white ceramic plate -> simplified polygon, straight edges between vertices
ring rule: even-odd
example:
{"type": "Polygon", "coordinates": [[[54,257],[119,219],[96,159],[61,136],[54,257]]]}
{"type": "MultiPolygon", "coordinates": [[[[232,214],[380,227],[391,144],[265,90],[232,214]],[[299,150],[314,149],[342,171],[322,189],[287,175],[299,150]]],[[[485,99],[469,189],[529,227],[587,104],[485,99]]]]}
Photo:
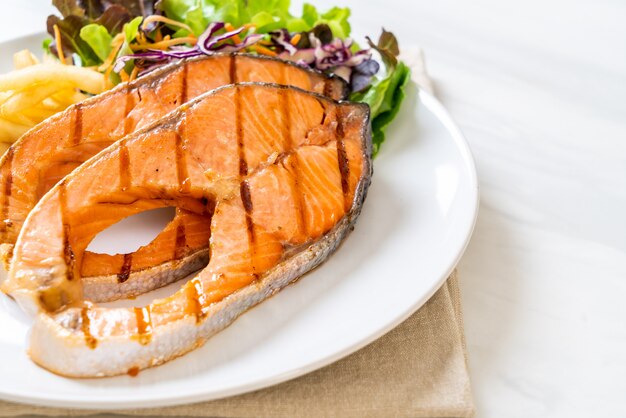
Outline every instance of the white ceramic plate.
{"type": "MultiPolygon", "coordinates": [[[[143,371],[135,378],[127,376],[84,380],[62,378],[39,368],[29,360],[25,350],[29,321],[5,295],[0,295],[0,399],[52,406],[115,409],[179,404],[219,398],[265,387],[299,376],[335,361],[359,349],[395,327],[428,300],[455,266],[469,240],[477,213],[478,193],[475,168],[467,143],[441,104],[430,95],[412,90],[396,122],[388,132],[388,140],[376,161],[373,182],[356,228],[337,252],[322,266],[282,292],[244,315],[231,326],[191,353],[159,367],[143,371]]],[[[92,248],[103,252],[132,250],[155,234],[171,214],[162,210],[140,216],[106,231],[92,243],[92,248]]],[[[25,47],[38,48],[43,34],[0,44],[0,53],[5,69],[13,52],[25,47]]],[[[177,284],[124,304],[139,305],[155,297],[173,292],[177,284]]]]}

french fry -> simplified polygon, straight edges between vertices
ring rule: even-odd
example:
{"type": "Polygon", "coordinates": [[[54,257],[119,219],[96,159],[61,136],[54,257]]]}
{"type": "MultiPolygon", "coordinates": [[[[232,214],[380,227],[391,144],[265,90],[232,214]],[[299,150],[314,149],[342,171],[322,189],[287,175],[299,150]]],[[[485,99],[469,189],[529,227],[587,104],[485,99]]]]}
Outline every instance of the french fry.
{"type": "Polygon", "coordinates": [[[39,61],[29,50],[25,49],[14,54],[13,57],[14,69],[19,70],[39,63],[39,61]]]}
{"type": "Polygon", "coordinates": [[[19,124],[0,118],[0,142],[13,142],[15,138],[18,138],[33,126],[19,124]]]}
{"type": "Polygon", "coordinates": [[[13,92],[9,91],[3,92],[0,91],[0,105],[1,105],[12,96],[13,92]]]}
{"type": "Polygon", "coordinates": [[[59,109],[47,109],[41,106],[35,106],[37,107],[32,107],[21,112],[22,116],[26,117],[35,122],[31,125],[33,126],[37,123],[44,120],[51,116],[60,111],[59,109]]]}
{"type": "MultiPolygon", "coordinates": [[[[41,102],[41,105],[44,109],[55,110],[59,111],[65,109],[65,107],[69,106],[62,103],[58,101],[54,98],[52,97],[48,97],[41,102]]],[[[71,104],[74,102],[70,103],[71,104]]]]}
{"type": "Polygon", "coordinates": [[[84,100],[90,96],[81,93],[75,89],[68,89],[59,92],[55,94],[50,97],[52,99],[64,108],[70,105],[84,100]]]}
{"type": "Polygon", "coordinates": [[[68,88],[71,85],[63,81],[61,82],[44,85],[35,85],[29,88],[14,94],[0,106],[0,115],[4,116],[20,112],[31,107],[36,105],[46,98],[58,92],[68,88]]]}
{"type": "Polygon", "coordinates": [[[65,82],[69,83],[81,90],[94,94],[100,94],[104,89],[104,76],[96,71],[74,66],[57,64],[37,64],[22,69],[5,74],[0,75],[0,91],[13,90],[21,90],[26,89],[35,84],[43,84],[65,82]]]}
{"type": "Polygon", "coordinates": [[[37,122],[27,117],[25,114],[21,113],[11,113],[13,114],[8,114],[2,117],[6,121],[20,125],[30,126],[34,126],[37,122]]]}
{"type": "Polygon", "coordinates": [[[82,93],[99,94],[106,88],[105,76],[92,68],[85,68],[51,62],[44,55],[43,64],[28,50],[22,50],[15,54],[13,59],[15,71],[0,76],[0,154],[4,153],[10,144],[16,140],[28,130],[45,119],[65,109],[69,106],[86,99],[89,95],[82,93]]]}
{"type": "Polygon", "coordinates": [[[1,142],[0,143],[0,156],[5,153],[12,144],[13,143],[1,142]]]}

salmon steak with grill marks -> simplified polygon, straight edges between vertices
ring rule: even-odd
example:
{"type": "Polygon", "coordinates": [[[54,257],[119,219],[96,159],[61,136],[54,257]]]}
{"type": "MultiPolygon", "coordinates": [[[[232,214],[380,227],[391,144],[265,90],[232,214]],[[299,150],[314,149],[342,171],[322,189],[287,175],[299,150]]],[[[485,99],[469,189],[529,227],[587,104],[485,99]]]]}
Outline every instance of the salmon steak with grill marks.
{"type": "Polygon", "coordinates": [[[30,337],[29,355],[36,363],[58,374],[76,377],[108,376],[132,372],[160,364],[195,349],[242,314],[326,260],[350,232],[362,208],[372,174],[369,106],[362,104],[336,101],[298,88],[259,83],[244,83],[223,87],[196,98],[159,121],[122,139],[73,171],[45,195],[27,217],[16,243],[8,281],[11,296],[26,310],[37,313],[30,337]],[[134,212],[166,205],[209,216],[209,263],[171,296],[137,308],[103,308],[84,301],[80,269],[88,244],[101,229],[134,212]],[[130,207],[121,216],[116,208],[130,207]],[[147,202],[142,206],[131,206],[131,202],[147,202]]]}
{"type": "MultiPolygon", "coordinates": [[[[136,131],[162,117],[187,101],[215,88],[232,83],[257,81],[291,85],[322,94],[334,99],[343,99],[347,93],[347,86],[343,80],[276,59],[244,54],[216,54],[169,65],[127,84],[122,84],[111,90],[73,106],[45,121],[27,133],[13,145],[0,161],[0,231],[0,238],[9,265],[14,243],[27,216],[44,194],[64,177],[87,160],[125,135],[136,131]]],[[[76,272],[83,278],[83,296],[96,303],[135,296],[170,283],[206,266],[208,259],[210,213],[205,205],[179,206],[174,218],[152,242],[132,253],[111,255],[86,252],[76,272]]],[[[135,201],[110,207],[127,216],[139,208],[146,210],[153,207],[154,201],[139,198],[135,201]]],[[[187,185],[183,183],[180,189],[185,190],[187,185]]],[[[2,289],[9,292],[5,284],[2,289]]]]}

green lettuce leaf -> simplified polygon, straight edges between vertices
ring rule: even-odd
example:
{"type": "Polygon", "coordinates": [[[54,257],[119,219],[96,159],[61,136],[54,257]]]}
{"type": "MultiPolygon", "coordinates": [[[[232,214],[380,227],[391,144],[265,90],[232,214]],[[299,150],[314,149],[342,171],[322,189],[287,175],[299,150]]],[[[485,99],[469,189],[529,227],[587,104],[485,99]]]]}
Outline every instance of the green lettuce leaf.
{"type": "Polygon", "coordinates": [[[111,45],[112,37],[104,26],[95,23],[84,26],[80,31],[80,38],[84,40],[94,52],[101,61],[105,61],[111,51],[111,45]]]}
{"type": "MultiPolygon", "coordinates": [[[[66,57],[73,56],[75,62],[87,66],[99,65],[106,57],[105,52],[110,50],[111,39],[122,30],[123,26],[135,16],[145,16],[153,13],[155,0],[53,0],[53,5],[61,12],[61,17],[54,15],[50,15],[47,20],[47,31],[54,38],[55,34],[54,29],[55,24],[60,32],[63,51],[66,57]]],[[[47,45],[48,51],[54,55],[58,55],[56,42],[53,38],[47,45]]]]}
{"type": "MultiPolygon", "coordinates": [[[[117,58],[125,55],[134,54],[129,44],[136,38],[142,19],[140,15],[124,25],[123,30],[125,37],[125,39],[116,57],[117,58]]],[[[119,75],[112,72],[110,76],[111,76],[111,81],[116,85],[119,80],[119,75]]],[[[132,70],[133,66],[133,62],[127,62],[125,68],[128,75],[132,70]]]]}
{"type": "MultiPolygon", "coordinates": [[[[63,52],[66,57],[70,57],[75,53],[79,56],[83,65],[89,66],[98,64],[98,57],[84,40],[80,36],[80,29],[87,24],[86,18],[75,15],[71,15],[61,19],[58,16],[52,15],[48,17],[47,24],[48,31],[54,38],[54,25],[58,27],[60,33],[61,41],[63,48],[63,52]]],[[[57,49],[56,40],[50,43],[49,47],[53,55],[57,55],[57,49]]]]}
{"type": "Polygon", "coordinates": [[[42,48],[45,54],[50,54],[50,50],[49,49],[52,42],[52,39],[50,38],[45,38],[42,43],[42,48]]]}
{"type": "MultiPolygon", "coordinates": [[[[294,16],[289,13],[290,0],[162,0],[156,5],[167,17],[187,24],[198,37],[210,22],[219,21],[227,22],[237,27],[250,23],[256,24],[256,33],[267,33],[278,29],[285,28],[292,32],[301,32],[308,31],[317,25],[323,23],[328,25],[336,36],[343,38],[349,37],[350,27],[348,20],[351,11],[347,8],[333,8],[327,12],[320,14],[315,7],[305,2],[301,16],[294,16]]],[[[187,32],[179,29],[174,36],[186,36],[187,32]]]]}
{"type": "Polygon", "coordinates": [[[406,95],[405,90],[407,85],[410,80],[410,70],[403,62],[399,62],[392,73],[383,79],[374,81],[373,85],[364,93],[356,93],[352,95],[351,100],[367,103],[370,107],[371,111],[373,154],[376,155],[385,139],[385,130],[396,116],[406,95]]]}
{"type": "MultiPolygon", "coordinates": [[[[169,18],[184,23],[190,27],[196,36],[200,35],[206,28],[209,22],[206,16],[215,14],[215,9],[212,7],[204,8],[200,1],[196,0],[170,0],[159,2],[157,6],[169,18]]],[[[189,35],[188,31],[180,29],[173,35],[176,37],[183,37],[189,35]]]]}
{"type": "Polygon", "coordinates": [[[370,107],[372,127],[373,154],[376,155],[385,139],[385,130],[396,116],[406,95],[405,90],[410,80],[411,70],[402,62],[397,59],[399,52],[397,40],[393,34],[383,29],[382,33],[376,45],[368,37],[368,42],[372,48],[376,49],[380,54],[386,67],[386,75],[383,79],[374,78],[372,84],[366,91],[353,93],[350,98],[352,100],[367,103],[370,107]]]}
{"type": "Polygon", "coordinates": [[[351,28],[348,20],[351,13],[349,8],[343,8],[335,7],[323,14],[322,14],[313,26],[320,24],[327,24],[331,29],[334,36],[344,39],[350,36],[351,28]]]}
{"type": "Polygon", "coordinates": [[[303,6],[302,18],[309,27],[313,27],[319,19],[319,14],[316,8],[312,5],[306,2],[303,6]]]}
{"type": "Polygon", "coordinates": [[[125,34],[125,38],[126,42],[130,44],[135,38],[138,32],[139,27],[143,19],[141,16],[135,18],[125,25],[123,29],[125,34]]]}

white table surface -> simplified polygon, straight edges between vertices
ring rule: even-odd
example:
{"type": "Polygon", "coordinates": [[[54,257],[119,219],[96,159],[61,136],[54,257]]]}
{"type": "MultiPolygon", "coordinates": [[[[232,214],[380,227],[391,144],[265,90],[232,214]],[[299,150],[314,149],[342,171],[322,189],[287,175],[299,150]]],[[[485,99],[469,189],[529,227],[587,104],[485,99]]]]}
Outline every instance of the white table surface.
{"type": "MultiPolygon", "coordinates": [[[[404,44],[419,44],[425,49],[429,70],[436,83],[436,92],[466,134],[475,155],[481,187],[481,209],[473,239],[459,266],[472,378],[478,417],[626,417],[626,23],[626,3],[615,0],[536,0],[514,1],[489,0],[385,1],[341,0],[340,4],[352,7],[355,22],[376,32],[381,25],[395,32],[404,44]],[[364,8],[377,8],[378,21],[365,20],[364,8]]],[[[41,30],[50,8],[48,0],[1,0],[0,41],[41,30]]],[[[334,1],[322,0],[313,3],[327,6],[334,1]]]]}

